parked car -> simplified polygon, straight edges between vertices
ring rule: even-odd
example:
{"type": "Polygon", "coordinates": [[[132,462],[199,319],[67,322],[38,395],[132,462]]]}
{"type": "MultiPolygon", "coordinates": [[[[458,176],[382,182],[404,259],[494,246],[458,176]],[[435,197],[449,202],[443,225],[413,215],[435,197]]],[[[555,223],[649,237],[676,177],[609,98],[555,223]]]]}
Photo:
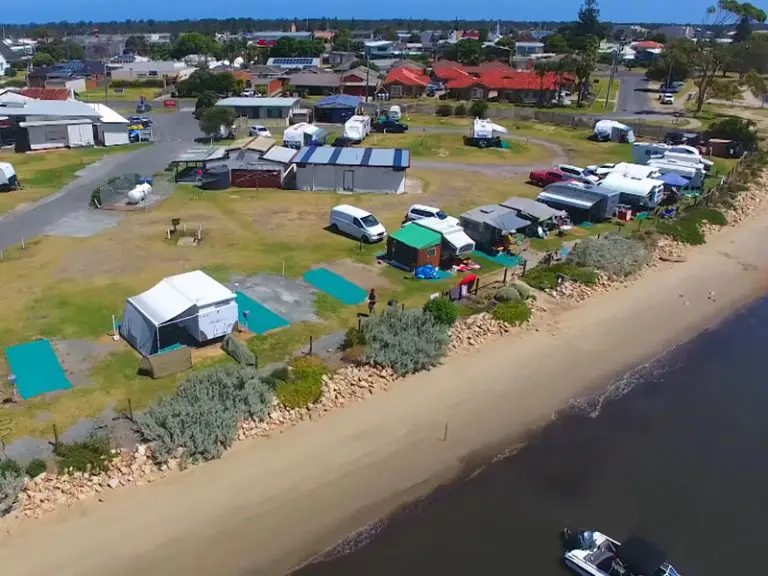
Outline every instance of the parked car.
{"type": "Polygon", "coordinates": [[[350,147],[353,143],[354,145],[354,141],[349,138],[347,138],[342,136],[334,139],[333,145],[335,147],[350,147]]]}
{"type": "Polygon", "coordinates": [[[549,169],[547,170],[539,170],[530,172],[529,177],[529,182],[543,187],[553,183],[564,181],[568,178],[562,171],[555,169],[549,169]]]}
{"type": "Polygon", "coordinates": [[[261,94],[257,91],[250,89],[244,90],[241,94],[242,97],[261,97],[261,94]]]}
{"type": "Polygon", "coordinates": [[[666,92],[661,95],[661,104],[664,105],[670,105],[674,104],[674,97],[672,93],[670,92],[666,92]]]}
{"type": "Polygon", "coordinates": [[[590,174],[588,170],[586,169],[571,165],[562,164],[555,167],[570,178],[589,183],[595,183],[601,179],[594,174],[590,174]]]}
{"type": "Polygon", "coordinates": [[[404,133],[409,129],[408,125],[392,119],[384,117],[375,121],[372,127],[374,132],[387,133],[404,133]]]}
{"type": "Polygon", "coordinates": [[[404,221],[412,221],[430,218],[436,218],[442,221],[451,222],[458,224],[459,220],[456,218],[448,215],[439,208],[426,205],[413,204],[409,209],[405,216],[404,221]]]}
{"type": "Polygon", "coordinates": [[[366,243],[373,243],[383,240],[386,236],[386,230],[382,224],[368,211],[349,205],[338,205],[331,209],[329,220],[329,228],[335,232],[342,232],[352,237],[360,240],[366,243]]]}
{"type": "Polygon", "coordinates": [[[249,129],[249,136],[262,136],[270,138],[272,137],[270,130],[265,127],[261,125],[252,125],[249,129]]]}

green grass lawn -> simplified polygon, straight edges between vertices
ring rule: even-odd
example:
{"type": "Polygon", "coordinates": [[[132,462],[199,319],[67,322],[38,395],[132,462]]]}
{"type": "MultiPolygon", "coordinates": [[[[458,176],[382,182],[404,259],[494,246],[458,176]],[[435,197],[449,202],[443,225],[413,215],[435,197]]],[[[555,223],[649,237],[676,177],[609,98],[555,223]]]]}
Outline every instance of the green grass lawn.
{"type": "Polygon", "coordinates": [[[0,161],[12,163],[25,189],[0,194],[0,214],[5,213],[23,204],[31,203],[56,192],[75,177],[77,171],[109,154],[128,152],[146,144],[134,144],[106,148],[100,147],[54,150],[26,153],[0,152],[0,161]]]}
{"type": "Polygon", "coordinates": [[[605,101],[608,90],[609,78],[600,78],[592,84],[592,89],[596,96],[591,106],[582,110],[590,113],[613,112],[615,111],[617,99],[621,84],[621,82],[618,78],[614,78],[609,97],[607,107],[605,101]]]}
{"type": "Polygon", "coordinates": [[[406,147],[410,149],[413,158],[434,161],[465,163],[512,164],[524,164],[541,161],[551,156],[550,151],[541,145],[513,140],[506,141],[509,147],[505,149],[493,148],[481,149],[463,144],[463,134],[453,133],[424,133],[415,128],[404,134],[373,134],[366,139],[366,145],[376,147],[406,147]]]}
{"type": "Polygon", "coordinates": [[[111,100],[127,100],[138,101],[143,95],[147,100],[151,100],[162,93],[162,88],[146,87],[136,87],[116,88],[110,87],[105,94],[104,87],[84,91],[78,94],[79,99],[86,101],[99,101],[99,102],[111,100]]]}

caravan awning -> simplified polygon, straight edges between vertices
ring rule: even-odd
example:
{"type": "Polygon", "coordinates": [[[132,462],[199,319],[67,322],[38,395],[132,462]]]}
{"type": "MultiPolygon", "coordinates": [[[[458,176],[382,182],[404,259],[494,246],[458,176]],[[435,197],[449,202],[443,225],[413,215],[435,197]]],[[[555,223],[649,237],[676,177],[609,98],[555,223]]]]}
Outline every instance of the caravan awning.
{"type": "Polygon", "coordinates": [[[194,307],[195,303],[177,290],[164,280],[148,290],[136,296],[128,298],[129,302],[133,304],[143,315],[157,326],[161,325],[179,316],[194,307]]]}
{"type": "Polygon", "coordinates": [[[475,242],[461,229],[444,234],[443,238],[453,249],[457,255],[467,254],[475,250],[475,242]]]}

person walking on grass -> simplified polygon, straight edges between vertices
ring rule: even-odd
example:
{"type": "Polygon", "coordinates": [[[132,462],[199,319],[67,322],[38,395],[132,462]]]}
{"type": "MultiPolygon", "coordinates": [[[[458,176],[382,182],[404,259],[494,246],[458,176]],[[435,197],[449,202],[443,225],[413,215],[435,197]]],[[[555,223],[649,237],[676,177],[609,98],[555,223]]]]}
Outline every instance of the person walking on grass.
{"type": "Polygon", "coordinates": [[[368,306],[369,314],[373,316],[374,312],[376,304],[376,294],[374,289],[372,288],[369,293],[368,298],[368,306]]]}

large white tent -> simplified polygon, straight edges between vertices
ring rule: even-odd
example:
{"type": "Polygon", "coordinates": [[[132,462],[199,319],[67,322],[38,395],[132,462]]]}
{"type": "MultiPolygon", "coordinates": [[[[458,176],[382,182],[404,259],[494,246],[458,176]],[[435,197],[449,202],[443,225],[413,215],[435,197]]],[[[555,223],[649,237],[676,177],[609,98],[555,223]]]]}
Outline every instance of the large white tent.
{"type": "Polygon", "coordinates": [[[200,270],[165,278],[147,291],[127,299],[120,329],[121,336],[143,355],[148,356],[172,345],[190,343],[199,344],[231,333],[238,319],[238,311],[235,293],[230,290],[200,270]]]}

